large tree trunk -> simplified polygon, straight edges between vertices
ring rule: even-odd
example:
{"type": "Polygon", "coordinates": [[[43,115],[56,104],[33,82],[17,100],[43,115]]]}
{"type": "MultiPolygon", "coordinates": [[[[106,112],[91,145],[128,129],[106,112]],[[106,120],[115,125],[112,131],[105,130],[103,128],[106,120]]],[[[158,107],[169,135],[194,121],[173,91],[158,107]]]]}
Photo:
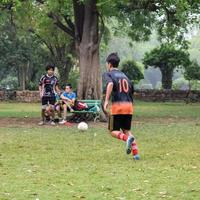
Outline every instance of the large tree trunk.
{"type": "Polygon", "coordinates": [[[81,20],[77,21],[76,28],[77,34],[79,34],[79,40],[76,41],[77,52],[79,56],[80,74],[80,79],[78,87],[78,98],[83,99],[100,99],[101,97],[101,91],[102,85],[100,69],[99,54],[99,45],[100,41],[99,34],[99,27],[98,29],[99,19],[98,14],[96,6],[96,0],[88,0],[85,4],[83,14],[84,12],[84,19],[83,26],[82,26],[78,23],[82,23],[82,21],[81,20]],[[81,30],[82,34],[80,35],[81,30]]]}
{"type": "Polygon", "coordinates": [[[162,88],[165,89],[172,89],[172,82],[173,70],[169,69],[166,67],[163,69],[161,69],[162,77],[162,88]]]}
{"type": "Polygon", "coordinates": [[[99,55],[99,51],[98,47],[93,47],[95,46],[89,47],[88,45],[90,44],[81,44],[80,49],[80,79],[78,87],[78,97],[82,99],[100,99],[101,95],[101,77],[100,72],[99,55]]]}

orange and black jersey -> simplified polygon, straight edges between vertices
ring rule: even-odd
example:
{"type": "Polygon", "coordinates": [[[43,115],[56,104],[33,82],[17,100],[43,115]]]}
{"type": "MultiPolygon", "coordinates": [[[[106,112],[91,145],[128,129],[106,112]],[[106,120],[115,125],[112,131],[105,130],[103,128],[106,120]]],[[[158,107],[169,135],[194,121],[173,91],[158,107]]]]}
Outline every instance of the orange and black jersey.
{"type": "Polygon", "coordinates": [[[107,72],[103,75],[103,79],[104,79],[106,83],[106,88],[108,84],[108,83],[112,82],[113,84],[113,88],[111,96],[112,105],[111,106],[111,113],[112,115],[125,114],[133,114],[133,94],[134,90],[133,86],[131,82],[124,73],[116,69],[112,69],[114,70],[107,72]]]}

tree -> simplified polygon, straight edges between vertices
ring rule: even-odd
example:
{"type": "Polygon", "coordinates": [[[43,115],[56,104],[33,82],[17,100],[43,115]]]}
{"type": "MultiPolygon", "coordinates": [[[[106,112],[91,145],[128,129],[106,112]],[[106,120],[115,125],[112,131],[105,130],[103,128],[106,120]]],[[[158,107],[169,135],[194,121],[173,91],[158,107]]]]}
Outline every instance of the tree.
{"type": "Polygon", "coordinates": [[[172,80],[173,72],[176,67],[180,67],[187,68],[190,64],[189,55],[190,54],[185,51],[180,49],[176,49],[173,45],[169,44],[163,44],[159,47],[154,49],[150,52],[145,54],[143,61],[143,63],[145,66],[145,68],[148,68],[150,66],[155,68],[159,68],[161,72],[162,76],[162,85],[163,89],[171,89],[172,87],[172,80]]]}
{"type": "Polygon", "coordinates": [[[187,78],[185,79],[189,81],[189,87],[191,90],[191,86],[190,81],[195,80],[200,80],[200,65],[196,62],[198,61],[192,61],[190,65],[189,64],[187,68],[185,68],[184,77],[187,78]]]}
{"type": "Polygon", "coordinates": [[[145,78],[144,77],[141,71],[139,66],[136,62],[132,60],[129,60],[122,63],[122,72],[124,72],[130,80],[132,80],[133,83],[138,83],[141,79],[145,78]]]}
{"type": "MultiPolygon", "coordinates": [[[[121,26],[117,27],[117,29],[122,29],[126,33],[134,40],[147,40],[153,27],[157,27],[158,31],[161,26],[163,26],[160,32],[164,38],[164,33],[170,33],[167,37],[179,36],[179,41],[183,41],[183,33],[189,23],[194,23],[194,19],[198,16],[194,13],[199,13],[199,0],[187,1],[189,0],[166,0],[162,1],[154,0],[151,1],[147,0],[140,1],[136,0],[129,0],[121,1],[113,0],[109,1],[105,0],[100,1],[96,0],[62,0],[58,1],[52,0],[38,0],[34,1],[31,1],[33,6],[38,2],[42,4],[42,12],[46,12],[56,26],[57,26],[73,39],[75,45],[80,67],[80,78],[78,90],[78,94],[79,98],[101,98],[101,79],[99,59],[99,46],[104,28],[103,20],[108,20],[112,17],[116,17],[120,22],[121,26]],[[124,27],[127,27],[128,32],[124,27]],[[193,15],[190,17],[191,12],[193,15]]],[[[19,5],[22,1],[16,0],[14,5],[19,5]]],[[[14,2],[8,0],[3,2],[14,2]]]]}
{"type": "Polygon", "coordinates": [[[7,12],[5,10],[1,12],[0,29],[0,72],[1,80],[7,79],[11,80],[12,78],[17,77],[18,83],[17,88],[22,89],[35,88],[35,85],[38,85],[38,78],[39,80],[38,74],[41,74],[40,69],[48,59],[48,54],[46,50],[39,40],[34,35],[30,35],[29,33],[22,30],[14,31],[16,29],[14,21],[11,21],[12,17],[10,16],[12,15],[11,11],[7,12]]]}

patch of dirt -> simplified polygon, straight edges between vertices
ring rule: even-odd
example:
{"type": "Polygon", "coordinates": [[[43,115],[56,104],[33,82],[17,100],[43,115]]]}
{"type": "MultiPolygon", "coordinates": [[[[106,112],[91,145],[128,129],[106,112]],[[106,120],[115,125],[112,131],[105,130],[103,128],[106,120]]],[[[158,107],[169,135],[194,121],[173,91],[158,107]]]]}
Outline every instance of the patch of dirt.
{"type": "Polygon", "coordinates": [[[38,126],[39,120],[38,118],[0,118],[0,127],[33,127],[38,126]]]}
{"type": "MultiPolygon", "coordinates": [[[[153,123],[156,124],[165,124],[184,123],[195,123],[200,126],[199,120],[192,118],[175,118],[171,117],[169,118],[165,117],[167,118],[138,118],[134,119],[133,117],[133,126],[137,124],[153,123]]],[[[29,128],[36,127],[42,127],[38,125],[38,124],[40,120],[39,118],[0,118],[0,127],[25,127],[29,128]]],[[[92,122],[88,122],[89,126],[92,127],[98,127],[107,128],[107,122],[98,122],[96,123],[92,122]]],[[[58,126],[62,128],[62,127],[66,125],[61,125],[58,124],[54,127],[58,127],[58,126]]],[[[77,126],[77,123],[74,123],[70,125],[73,126],[77,126]]],[[[42,126],[45,127],[52,126],[47,124],[47,125],[42,126]]]]}

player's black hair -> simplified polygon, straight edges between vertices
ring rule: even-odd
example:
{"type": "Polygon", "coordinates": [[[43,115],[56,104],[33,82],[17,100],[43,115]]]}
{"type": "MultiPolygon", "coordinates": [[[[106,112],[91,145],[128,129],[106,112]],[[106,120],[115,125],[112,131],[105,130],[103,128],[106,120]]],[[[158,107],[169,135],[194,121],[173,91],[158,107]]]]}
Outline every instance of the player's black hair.
{"type": "Polygon", "coordinates": [[[55,68],[54,64],[47,64],[46,67],[46,71],[49,71],[47,70],[53,69],[54,72],[55,68]]]}
{"type": "Polygon", "coordinates": [[[117,68],[119,64],[120,60],[120,59],[117,53],[112,53],[110,54],[109,54],[106,60],[107,63],[111,63],[114,68],[117,68]]]}
{"type": "Polygon", "coordinates": [[[70,87],[68,88],[72,89],[72,85],[69,83],[65,85],[67,86],[65,87],[70,87]]]}

